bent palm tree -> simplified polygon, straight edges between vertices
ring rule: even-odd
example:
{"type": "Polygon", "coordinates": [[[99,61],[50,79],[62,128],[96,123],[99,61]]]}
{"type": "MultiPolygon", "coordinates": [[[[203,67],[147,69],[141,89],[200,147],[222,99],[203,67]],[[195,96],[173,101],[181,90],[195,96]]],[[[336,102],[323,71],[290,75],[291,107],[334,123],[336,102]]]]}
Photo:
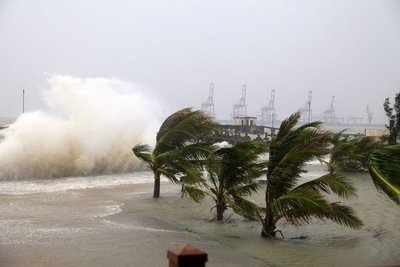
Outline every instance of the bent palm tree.
{"type": "Polygon", "coordinates": [[[282,122],[277,136],[272,142],[270,146],[270,154],[267,173],[267,182],[265,200],[266,200],[265,217],[261,218],[263,227],[262,232],[262,237],[275,237],[276,233],[276,223],[280,220],[284,218],[289,222],[294,224],[309,223],[313,218],[321,220],[329,219],[339,224],[351,227],[356,229],[362,226],[361,220],[355,215],[353,210],[349,207],[342,205],[337,202],[330,203],[324,194],[335,194],[340,197],[346,198],[355,194],[355,190],[351,184],[342,177],[337,174],[327,174],[305,183],[298,185],[300,174],[305,172],[304,167],[307,162],[315,158],[320,159],[321,153],[321,149],[326,147],[331,137],[330,133],[320,129],[321,122],[314,122],[295,127],[300,117],[300,113],[295,113],[282,122]]]}
{"type": "Polygon", "coordinates": [[[198,202],[203,199],[206,195],[210,196],[214,201],[217,214],[217,220],[222,222],[224,211],[231,207],[235,213],[247,217],[255,217],[257,206],[244,198],[257,190],[258,186],[254,179],[259,177],[265,173],[266,162],[260,161],[260,155],[266,153],[266,145],[254,141],[248,141],[229,147],[217,148],[207,161],[206,168],[208,179],[204,179],[201,183],[185,185],[185,193],[198,202]]]}
{"type": "Polygon", "coordinates": [[[335,171],[366,171],[368,168],[368,158],[372,151],[379,146],[379,142],[375,141],[372,137],[365,136],[361,136],[353,138],[343,135],[343,133],[346,129],[334,134],[333,133],[330,143],[332,144],[332,148],[330,150],[330,157],[328,165],[329,172],[332,173],[335,171]]]}
{"type": "Polygon", "coordinates": [[[161,174],[173,182],[179,183],[179,175],[193,176],[194,177],[200,175],[199,171],[200,163],[210,151],[210,145],[198,142],[205,135],[211,134],[217,131],[217,124],[213,122],[212,118],[200,111],[194,111],[190,108],[185,108],[174,113],[167,118],[161,126],[156,137],[156,144],[153,150],[147,145],[138,144],[133,147],[133,152],[136,156],[144,161],[153,172],[155,181],[154,185],[153,198],[158,198],[160,194],[160,180],[161,174]]]}
{"type": "Polygon", "coordinates": [[[335,170],[340,169],[341,165],[345,162],[352,160],[351,154],[352,156],[353,154],[354,146],[354,142],[351,141],[349,136],[344,136],[343,133],[348,129],[345,129],[341,131],[332,135],[330,142],[332,144],[332,148],[330,150],[330,156],[329,160],[328,167],[330,173],[333,174],[335,170]]]}
{"type": "Polygon", "coordinates": [[[382,191],[395,203],[400,206],[400,145],[393,145],[376,149],[369,157],[369,171],[373,181],[378,191],[382,191]]]}

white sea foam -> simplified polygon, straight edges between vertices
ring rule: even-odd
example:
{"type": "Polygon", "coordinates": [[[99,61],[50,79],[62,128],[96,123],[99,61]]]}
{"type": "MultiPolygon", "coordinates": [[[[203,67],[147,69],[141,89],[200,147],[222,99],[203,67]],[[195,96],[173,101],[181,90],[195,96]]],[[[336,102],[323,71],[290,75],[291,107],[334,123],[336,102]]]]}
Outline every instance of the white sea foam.
{"type": "Polygon", "coordinates": [[[113,203],[109,205],[107,205],[102,207],[104,210],[100,213],[93,216],[91,217],[94,218],[101,218],[106,217],[111,215],[116,214],[122,211],[121,206],[122,205],[124,205],[120,203],[113,203]]]}
{"type": "MultiPolygon", "coordinates": [[[[62,192],[69,190],[75,190],[95,188],[108,188],[123,185],[145,183],[149,183],[154,181],[152,172],[146,171],[137,171],[139,172],[132,173],[113,175],[108,175],[85,177],[75,177],[52,180],[44,180],[12,181],[4,181],[0,182],[0,194],[15,195],[19,195],[43,193],[62,192]]],[[[164,177],[161,181],[167,181],[164,177]]]]}
{"type": "Polygon", "coordinates": [[[16,179],[49,178],[71,176],[116,173],[120,173],[135,170],[138,166],[138,161],[132,153],[131,148],[134,144],[141,142],[152,144],[160,122],[157,110],[158,104],[142,93],[136,86],[117,79],[107,79],[101,78],[85,79],[56,75],[51,75],[48,80],[50,88],[43,93],[43,98],[48,107],[47,111],[36,111],[23,114],[8,128],[4,132],[5,137],[0,144],[0,179],[16,179]]]}

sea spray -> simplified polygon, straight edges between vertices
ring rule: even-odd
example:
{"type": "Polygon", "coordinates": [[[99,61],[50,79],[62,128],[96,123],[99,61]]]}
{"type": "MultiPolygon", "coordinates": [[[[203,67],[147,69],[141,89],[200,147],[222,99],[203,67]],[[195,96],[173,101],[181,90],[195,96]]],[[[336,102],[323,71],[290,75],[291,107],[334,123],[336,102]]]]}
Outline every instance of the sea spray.
{"type": "Polygon", "coordinates": [[[0,179],[19,179],[48,178],[83,175],[118,173],[132,171],[139,165],[130,148],[138,142],[153,144],[160,121],[157,111],[159,104],[155,102],[133,85],[117,79],[106,79],[102,78],[84,79],[58,75],[53,75],[48,78],[50,88],[43,91],[43,97],[48,109],[40,111],[29,112],[22,115],[4,131],[4,138],[0,144],[0,179]]]}

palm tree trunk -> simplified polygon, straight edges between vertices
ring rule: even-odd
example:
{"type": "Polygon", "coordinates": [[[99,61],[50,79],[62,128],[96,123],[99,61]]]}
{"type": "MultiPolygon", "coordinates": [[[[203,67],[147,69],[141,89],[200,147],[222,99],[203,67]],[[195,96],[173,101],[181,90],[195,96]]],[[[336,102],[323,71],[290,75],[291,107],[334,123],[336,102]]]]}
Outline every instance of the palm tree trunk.
{"type": "Polygon", "coordinates": [[[333,174],[334,172],[334,167],[333,169],[332,165],[328,165],[328,170],[330,174],[333,174]]]}
{"type": "Polygon", "coordinates": [[[275,237],[276,233],[275,231],[276,227],[275,222],[274,224],[273,220],[270,215],[267,214],[264,220],[263,224],[263,228],[261,233],[261,237],[266,238],[271,238],[275,237]]]}
{"type": "Polygon", "coordinates": [[[153,194],[153,198],[159,198],[160,194],[160,176],[159,174],[155,174],[154,187],[153,194]]]}
{"type": "Polygon", "coordinates": [[[223,216],[225,208],[225,206],[223,205],[218,205],[216,206],[217,214],[217,221],[221,221],[223,220],[223,216]]]}
{"type": "Polygon", "coordinates": [[[273,201],[273,198],[271,192],[271,186],[269,181],[268,183],[269,176],[267,176],[267,185],[265,193],[266,209],[266,214],[262,224],[263,230],[262,228],[261,237],[264,238],[271,238],[275,237],[276,232],[275,231],[276,227],[275,222],[272,215],[268,210],[268,208],[273,201]]]}

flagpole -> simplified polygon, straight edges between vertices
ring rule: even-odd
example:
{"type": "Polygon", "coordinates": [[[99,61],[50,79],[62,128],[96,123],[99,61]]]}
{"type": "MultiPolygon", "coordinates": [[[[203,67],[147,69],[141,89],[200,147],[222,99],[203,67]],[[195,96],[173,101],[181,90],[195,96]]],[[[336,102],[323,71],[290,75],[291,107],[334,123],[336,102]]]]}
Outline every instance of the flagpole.
{"type": "Polygon", "coordinates": [[[25,91],[23,88],[22,93],[23,94],[22,98],[23,102],[22,100],[22,113],[24,113],[24,103],[25,91]]]}

